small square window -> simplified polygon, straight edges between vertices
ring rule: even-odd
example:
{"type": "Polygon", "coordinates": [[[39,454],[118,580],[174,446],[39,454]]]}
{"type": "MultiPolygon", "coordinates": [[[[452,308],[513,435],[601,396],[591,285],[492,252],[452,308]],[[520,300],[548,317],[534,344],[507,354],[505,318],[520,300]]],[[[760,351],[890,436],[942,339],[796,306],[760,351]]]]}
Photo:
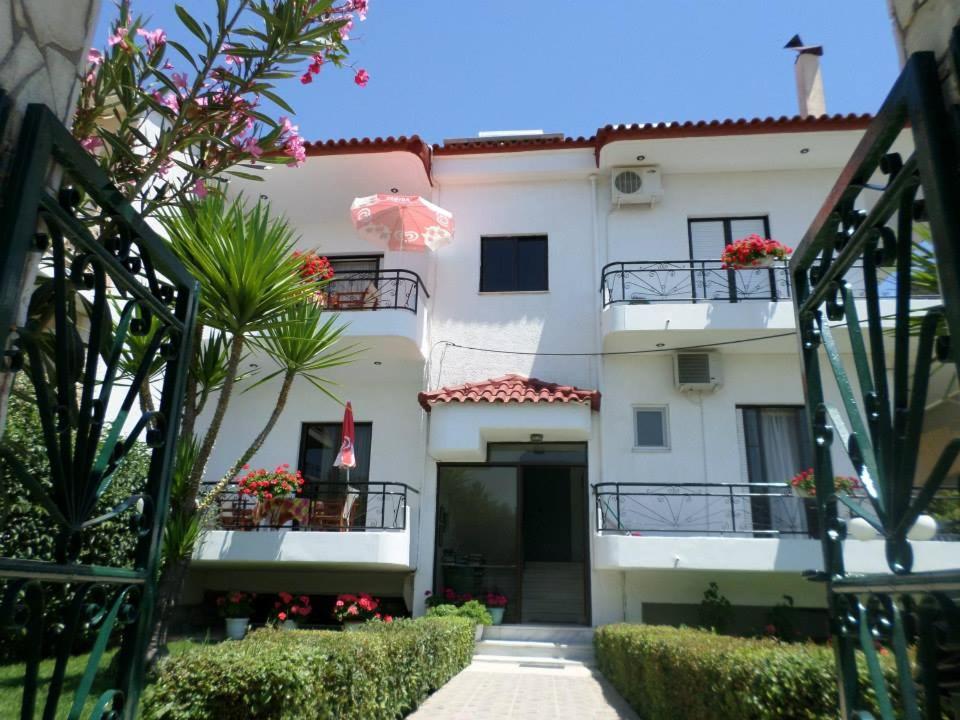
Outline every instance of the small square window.
{"type": "Polygon", "coordinates": [[[481,248],[480,292],[509,292],[542,291],[548,290],[548,262],[547,237],[543,235],[526,236],[481,237],[481,248]]]}
{"type": "Polygon", "coordinates": [[[640,450],[661,450],[669,448],[668,418],[667,408],[662,406],[650,407],[651,406],[634,407],[634,448],[640,450]]]}

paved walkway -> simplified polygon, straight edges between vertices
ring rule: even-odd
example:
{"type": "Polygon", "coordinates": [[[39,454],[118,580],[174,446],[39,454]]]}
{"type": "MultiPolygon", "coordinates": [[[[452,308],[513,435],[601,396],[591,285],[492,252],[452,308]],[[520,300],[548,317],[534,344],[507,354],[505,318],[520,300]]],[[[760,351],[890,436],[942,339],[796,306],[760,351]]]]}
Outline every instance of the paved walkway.
{"type": "Polygon", "coordinates": [[[510,663],[474,662],[433,695],[415,712],[409,716],[409,720],[575,720],[638,720],[637,716],[622,698],[598,672],[584,666],[568,666],[562,669],[523,667],[510,663]]]}

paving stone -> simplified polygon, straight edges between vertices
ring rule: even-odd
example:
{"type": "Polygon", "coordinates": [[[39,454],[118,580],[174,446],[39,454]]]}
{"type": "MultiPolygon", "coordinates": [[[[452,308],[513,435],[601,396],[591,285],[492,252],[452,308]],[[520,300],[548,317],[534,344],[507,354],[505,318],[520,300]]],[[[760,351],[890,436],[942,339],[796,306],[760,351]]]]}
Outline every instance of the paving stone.
{"type": "Polygon", "coordinates": [[[535,720],[542,718],[556,720],[639,720],[623,699],[597,671],[585,666],[569,666],[563,669],[527,668],[506,663],[475,662],[433,695],[411,716],[411,720],[535,720]]]}

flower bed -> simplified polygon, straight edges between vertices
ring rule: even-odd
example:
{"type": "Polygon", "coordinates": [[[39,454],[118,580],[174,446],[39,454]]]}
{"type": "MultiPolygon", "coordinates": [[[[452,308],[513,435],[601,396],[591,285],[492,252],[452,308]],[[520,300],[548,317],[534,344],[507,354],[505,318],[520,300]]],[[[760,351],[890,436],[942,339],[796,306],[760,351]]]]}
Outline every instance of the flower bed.
{"type": "Polygon", "coordinates": [[[397,620],[392,623],[371,622],[355,633],[320,631],[283,632],[267,629],[253,632],[243,641],[193,648],[161,663],[156,681],[145,693],[142,712],[143,720],[244,720],[255,717],[261,720],[385,720],[403,716],[470,663],[473,650],[474,625],[458,618],[423,618],[415,620],[397,620]]]}
{"type": "MultiPolygon", "coordinates": [[[[835,720],[838,716],[834,655],[830,647],[808,643],[783,643],[770,639],[748,639],[718,635],[700,630],[660,626],[619,624],[597,628],[594,640],[599,668],[644,720],[771,720],[783,718],[810,720],[835,720]]],[[[860,687],[872,711],[879,717],[864,662],[860,662],[860,687]]],[[[893,663],[884,662],[883,669],[889,681],[895,680],[893,663]]],[[[888,683],[891,692],[896,692],[895,684],[888,683]]]]}

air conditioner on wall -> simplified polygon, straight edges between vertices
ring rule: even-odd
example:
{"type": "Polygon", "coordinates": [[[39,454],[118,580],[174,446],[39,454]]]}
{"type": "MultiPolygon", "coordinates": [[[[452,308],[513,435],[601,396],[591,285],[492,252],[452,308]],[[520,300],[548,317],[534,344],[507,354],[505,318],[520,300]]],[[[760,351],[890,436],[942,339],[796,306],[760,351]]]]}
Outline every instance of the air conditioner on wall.
{"type": "Polygon", "coordinates": [[[674,354],[674,377],[676,387],[681,391],[712,391],[722,384],[721,357],[718,353],[704,352],[679,352],[674,354]]]}
{"type": "Polygon", "coordinates": [[[622,167],[613,169],[611,179],[612,203],[616,207],[626,204],[643,204],[652,205],[661,200],[663,196],[660,170],[659,166],[638,166],[636,167],[622,167]]]}

